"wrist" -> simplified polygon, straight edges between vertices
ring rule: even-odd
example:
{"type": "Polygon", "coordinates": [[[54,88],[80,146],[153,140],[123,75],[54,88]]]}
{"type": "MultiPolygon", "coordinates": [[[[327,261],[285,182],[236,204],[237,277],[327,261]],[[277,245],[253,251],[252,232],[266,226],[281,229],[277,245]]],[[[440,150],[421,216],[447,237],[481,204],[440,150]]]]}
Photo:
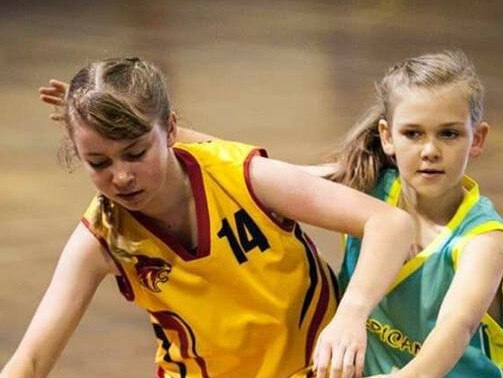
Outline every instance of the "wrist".
{"type": "Polygon", "coordinates": [[[349,316],[356,319],[360,319],[366,321],[372,309],[370,308],[368,300],[362,296],[349,293],[350,294],[346,293],[341,300],[338,306],[337,313],[342,315],[349,316]]]}

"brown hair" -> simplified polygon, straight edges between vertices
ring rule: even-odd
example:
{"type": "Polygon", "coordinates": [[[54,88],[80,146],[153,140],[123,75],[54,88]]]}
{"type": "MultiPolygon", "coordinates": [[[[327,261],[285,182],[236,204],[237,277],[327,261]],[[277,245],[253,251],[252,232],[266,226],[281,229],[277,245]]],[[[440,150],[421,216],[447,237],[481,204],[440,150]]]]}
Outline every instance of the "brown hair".
{"type": "Polygon", "coordinates": [[[483,109],[483,88],[474,67],[462,51],[445,51],[440,53],[424,55],[399,62],[388,70],[380,82],[375,83],[376,93],[376,104],[351,129],[345,139],[336,150],[330,154],[330,160],[337,162],[340,168],[329,178],[365,192],[370,192],[375,185],[381,170],[396,166],[393,158],[385,154],[381,146],[378,129],[379,120],[386,119],[391,125],[394,100],[397,99],[399,90],[414,88],[434,89],[444,85],[460,84],[465,92],[469,106],[472,125],[478,124],[482,121],[483,109]]]}
{"type": "MultiPolygon", "coordinates": [[[[71,143],[75,121],[96,131],[101,135],[111,140],[134,139],[150,131],[155,124],[168,128],[171,110],[165,82],[159,70],[152,64],[137,58],[115,58],[92,63],[79,71],[71,81],[65,105],[64,123],[71,143]]],[[[120,234],[120,226],[119,207],[103,195],[99,193],[98,197],[100,209],[97,213],[93,224],[99,228],[108,225],[107,243],[112,253],[117,257],[123,259],[132,258],[130,252],[138,249],[137,244],[122,238],[120,234]]],[[[77,154],[73,145],[63,149],[65,161],[68,166],[77,154]]]]}

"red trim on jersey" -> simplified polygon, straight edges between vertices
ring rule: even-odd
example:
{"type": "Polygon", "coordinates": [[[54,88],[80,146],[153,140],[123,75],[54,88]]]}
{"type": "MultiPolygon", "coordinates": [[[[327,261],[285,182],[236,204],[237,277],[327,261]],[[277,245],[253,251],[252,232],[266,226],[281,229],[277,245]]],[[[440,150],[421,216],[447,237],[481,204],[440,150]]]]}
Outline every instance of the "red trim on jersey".
{"type": "Polygon", "coordinates": [[[193,250],[188,250],[172,235],[168,232],[161,230],[139,212],[130,212],[137,221],[151,233],[157,237],[181,258],[185,261],[189,261],[205,257],[210,254],[210,222],[207,201],[201,169],[196,159],[185,150],[173,148],[175,155],[185,169],[189,177],[196,207],[197,229],[198,246],[193,250]]]}
{"type": "Polygon", "coordinates": [[[163,367],[158,366],[156,374],[157,375],[156,378],[165,378],[165,373],[163,369],[161,368],[163,367]]]}
{"type": "Polygon", "coordinates": [[[128,301],[133,301],[135,297],[134,292],[125,272],[121,264],[109,249],[109,247],[105,240],[100,236],[95,233],[90,224],[89,220],[83,217],[81,220],[82,223],[100,243],[104,249],[109,255],[120,272],[120,276],[115,275],[116,280],[120,291],[123,295],[128,301]]]}
{"type": "Polygon", "coordinates": [[[205,360],[197,354],[195,334],[189,325],[178,315],[172,312],[166,311],[159,312],[150,312],[158,321],[163,328],[173,330],[177,333],[180,344],[180,348],[181,356],[185,359],[194,359],[201,370],[202,378],[209,378],[209,376],[205,360]],[[192,357],[189,353],[189,338],[191,342],[192,357]]]}
{"type": "Polygon", "coordinates": [[[322,322],[328,308],[329,296],[328,280],[323,270],[316,247],[310,238],[305,234],[303,234],[310,247],[310,251],[316,260],[317,266],[320,272],[321,282],[321,290],[318,301],[311,324],[310,324],[307,336],[306,351],[305,358],[307,364],[310,361],[312,354],[316,335],[322,322]]]}
{"type": "Polygon", "coordinates": [[[267,153],[264,149],[260,148],[254,148],[249,154],[246,159],[244,163],[244,173],[246,185],[249,192],[252,198],[261,211],[278,226],[284,230],[290,232],[294,229],[295,222],[289,219],[285,218],[281,221],[268,209],[267,209],[257,197],[254,192],[251,182],[250,175],[250,167],[251,159],[256,156],[267,157],[267,153]]]}

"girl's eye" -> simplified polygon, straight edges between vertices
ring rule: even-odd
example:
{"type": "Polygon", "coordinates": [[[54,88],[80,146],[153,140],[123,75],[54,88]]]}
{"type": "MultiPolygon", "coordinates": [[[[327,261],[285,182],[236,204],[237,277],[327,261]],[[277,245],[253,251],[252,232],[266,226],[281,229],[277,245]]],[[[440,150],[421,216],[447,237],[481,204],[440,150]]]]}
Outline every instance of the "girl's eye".
{"type": "Polygon", "coordinates": [[[416,139],[420,137],[421,133],[417,130],[412,130],[413,129],[409,130],[404,130],[402,133],[406,138],[411,139],[416,139]]]}
{"type": "Polygon", "coordinates": [[[87,162],[93,169],[98,170],[102,169],[109,165],[109,161],[107,160],[103,160],[105,161],[97,162],[93,162],[89,161],[87,162]]]}
{"type": "Polygon", "coordinates": [[[128,153],[126,156],[127,159],[130,160],[138,160],[142,157],[143,157],[146,152],[146,150],[142,150],[136,153],[128,153]]]}
{"type": "Polygon", "coordinates": [[[454,139],[458,137],[460,135],[458,131],[453,129],[452,129],[441,130],[440,135],[441,137],[447,139],[454,139]]]}

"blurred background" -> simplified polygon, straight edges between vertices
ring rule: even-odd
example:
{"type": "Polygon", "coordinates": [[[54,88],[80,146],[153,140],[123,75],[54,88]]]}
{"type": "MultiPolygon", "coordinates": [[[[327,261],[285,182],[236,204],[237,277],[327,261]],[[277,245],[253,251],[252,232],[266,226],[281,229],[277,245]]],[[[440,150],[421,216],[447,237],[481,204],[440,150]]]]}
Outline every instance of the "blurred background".
{"type": "MultiPolygon", "coordinates": [[[[346,131],[373,102],[373,81],[380,78],[388,66],[401,59],[423,53],[456,48],[464,50],[474,62],[486,87],[486,118],[493,127],[484,156],[471,164],[470,174],[479,180],[483,192],[503,211],[503,181],[501,171],[503,159],[503,109],[500,100],[503,96],[503,1],[417,1],[309,1],[291,0],[259,1],[203,0],[167,1],[25,1],[0,0],[0,13],[0,363],[2,367],[16,347],[48,283],[62,246],[76,224],[94,192],[81,168],[70,174],[58,165],[56,154],[63,130],[48,119],[50,108],[39,101],[37,89],[53,77],[68,81],[75,72],[90,61],[113,56],[138,56],[154,61],[166,74],[174,107],[181,117],[182,125],[222,137],[265,146],[272,157],[303,164],[319,163],[346,131]]],[[[118,293],[113,279],[108,279],[101,288],[51,376],[61,378],[80,376],[116,378],[153,376],[155,341],[146,315],[126,302],[118,293]]],[[[333,265],[338,265],[339,240],[336,235],[308,228],[333,265]]]]}

